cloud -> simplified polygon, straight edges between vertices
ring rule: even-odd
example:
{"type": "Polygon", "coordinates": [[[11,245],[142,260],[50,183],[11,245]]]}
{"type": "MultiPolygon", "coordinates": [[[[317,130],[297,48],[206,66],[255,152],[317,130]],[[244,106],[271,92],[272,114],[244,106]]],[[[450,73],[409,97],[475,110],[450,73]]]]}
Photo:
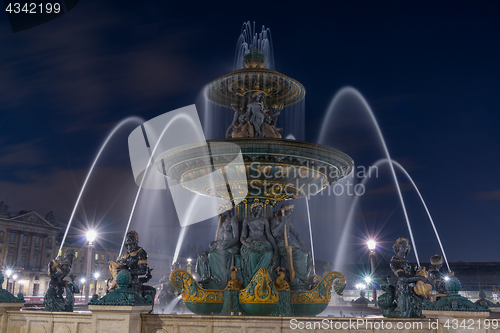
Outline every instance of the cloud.
{"type": "Polygon", "coordinates": [[[47,162],[47,158],[42,155],[40,148],[41,144],[44,140],[41,138],[25,142],[8,145],[4,145],[0,146],[0,167],[12,167],[27,168],[35,166],[38,166],[47,162]]]}
{"type": "MultiPolygon", "coordinates": [[[[69,218],[88,170],[53,169],[49,172],[40,174],[29,183],[20,183],[9,181],[0,181],[0,201],[8,198],[11,211],[28,210],[34,210],[43,215],[49,211],[54,211],[57,219],[62,222],[67,222],[69,218]]],[[[99,221],[103,219],[110,221],[120,221],[125,219],[130,210],[132,200],[137,188],[129,169],[109,168],[96,168],[89,181],[74,219],[83,223],[90,221],[99,221]]]]}
{"type": "Polygon", "coordinates": [[[500,190],[494,190],[492,191],[488,191],[480,192],[476,193],[474,197],[478,200],[489,201],[500,201],[500,190]]]}
{"type": "MultiPolygon", "coordinates": [[[[139,111],[147,110],[157,106],[160,100],[192,88],[189,77],[195,76],[196,67],[187,55],[185,38],[191,37],[198,32],[192,29],[180,33],[176,30],[150,39],[134,35],[142,29],[149,32],[152,22],[135,22],[132,30],[128,17],[121,12],[102,9],[103,3],[82,4],[69,13],[54,21],[20,33],[0,35],[0,44],[9,46],[0,52],[0,104],[5,111],[14,109],[19,114],[31,115],[40,109],[47,110],[55,125],[66,132],[87,130],[121,107],[139,111]],[[129,39],[127,43],[121,42],[123,38],[129,39]],[[96,4],[101,8],[95,12],[96,4]]],[[[5,121],[0,116],[0,126],[5,121]]]]}

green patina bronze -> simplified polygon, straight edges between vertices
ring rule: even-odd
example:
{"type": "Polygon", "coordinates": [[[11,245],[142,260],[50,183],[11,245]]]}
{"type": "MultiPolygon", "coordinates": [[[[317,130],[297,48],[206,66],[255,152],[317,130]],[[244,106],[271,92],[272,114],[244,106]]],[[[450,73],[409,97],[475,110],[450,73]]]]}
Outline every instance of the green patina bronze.
{"type": "Polygon", "coordinates": [[[278,304],[270,315],[273,316],[293,316],[293,312],[291,304],[291,298],[290,291],[286,290],[280,290],[279,292],[278,290],[279,298],[278,304]]]}
{"type": "Polygon", "coordinates": [[[116,283],[118,284],[118,288],[112,291],[108,294],[100,298],[96,295],[94,295],[88,305],[103,305],[126,306],[138,306],[153,305],[153,300],[149,294],[144,298],[133,288],[128,288],[132,280],[131,274],[128,270],[124,269],[119,272],[116,277],[116,283]]]}
{"type": "Polygon", "coordinates": [[[44,297],[44,311],[56,311],[73,312],[75,300],[74,295],[80,293],[80,289],[74,280],[75,278],[74,274],[70,274],[73,261],[75,254],[74,250],[69,249],[65,253],[62,259],[58,258],[51,261],[48,265],[48,273],[50,277],[49,287],[44,297]],[[69,282],[64,280],[67,275],[72,280],[69,282]],[[64,292],[66,297],[63,296],[64,292]]]}
{"type": "Polygon", "coordinates": [[[409,262],[406,258],[411,250],[411,246],[408,239],[404,238],[400,238],[393,244],[393,250],[395,254],[391,259],[390,264],[391,268],[398,280],[396,287],[390,285],[388,279],[382,285],[382,289],[386,292],[378,298],[379,307],[383,315],[390,318],[423,318],[422,311],[424,299],[421,295],[417,294],[414,287],[420,281],[424,282],[428,280],[423,276],[418,276],[416,267],[409,262]]]}
{"type": "Polygon", "coordinates": [[[206,96],[211,102],[234,110],[233,120],[226,133],[226,138],[187,144],[173,148],[158,154],[154,161],[156,169],[188,190],[201,195],[225,200],[226,204],[221,206],[216,237],[207,250],[198,255],[196,271],[202,278],[197,283],[188,272],[177,270],[170,275],[170,285],[180,293],[187,308],[197,314],[228,314],[241,312],[247,315],[283,315],[314,316],[323,311],[330,301],[332,283],[336,292],[340,294],[345,286],[345,278],[339,272],[329,272],[321,279],[312,273],[313,263],[310,251],[292,223],[293,205],[283,204],[277,208],[280,202],[317,194],[353,171],[354,163],[349,156],[332,148],[312,143],[280,138],[282,129],[276,127],[278,117],[285,107],[296,103],[305,97],[305,88],[297,81],[268,68],[266,57],[260,49],[251,46],[244,57],[240,69],[211,82],[206,88],[206,96]]]}
{"type": "Polygon", "coordinates": [[[500,303],[499,302],[495,303],[492,302],[486,298],[486,292],[483,290],[482,289],[479,293],[479,299],[473,304],[475,304],[484,308],[499,307],[500,307],[500,303]]]}
{"type": "Polygon", "coordinates": [[[448,272],[448,276],[441,273],[440,269],[442,262],[442,257],[438,255],[431,257],[431,269],[428,273],[424,267],[416,267],[409,262],[406,258],[411,248],[409,240],[405,238],[399,238],[392,247],[395,253],[391,260],[391,268],[398,279],[397,287],[390,285],[389,280],[389,276],[381,285],[381,289],[386,292],[378,297],[378,305],[384,317],[393,318],[423,318],[422,310],[453,311],[468,311],[479,312],[490,311],[487,307],[475,304],[466,298],[460,295],[461,285],[459,279],[453,276],[453,272],[448,272]]]}
{"type": "Polygon", "coordinates": [[[222,315],[237,315],[244,312],[239,303],[239,291],[237,290],[224,290],[224,301],[223,306],[221,312],[222,315]]]}
{"type": "Polygon", "coordinates": [[[192,276],[191,274],[184,270],[179,269],[171,273],[170,278],[170,284],[175,290],[177,294],[181,294],[185,305],[191,311],[196,314],[218,314],[222,311],[224,300],[224,291],[220,290],[215,290],[203,289],[192,276]]]}
{"type": "Polygon", "coordinates": [[[459,292],[461,289],[461,284],[458,278],[451,276],[445,281],[445,285],[448,292],[447,296],[441,298],[435,302],[431,304],[426,304],[425,310],[452,311],[461,311],[484,312],[490,312],[489,307],[484,307],[473,303],[468,299],[460,295],[459,292]]]}
{"type": "Polygon", "coordinates": [[[25,301],[22,293],[18,294],[18,297],[16,297],[3,288],[2,287],[4,280],[4,276],[1,272],[0,275],[0,303],[24,303],[25,301]]]}
{"type": "Polygon", "coordinates": [[[328,305],[331,299],[332,287],[333,284],[333,289],[337,294],[342,296],[343,291],[346,286],[346,281],[344,276],[339,272],[329,272],[317,283],[313,289],[305,291],[291,291],[291,303],[294,316],[314,316],[324,311],[328,305]]]}

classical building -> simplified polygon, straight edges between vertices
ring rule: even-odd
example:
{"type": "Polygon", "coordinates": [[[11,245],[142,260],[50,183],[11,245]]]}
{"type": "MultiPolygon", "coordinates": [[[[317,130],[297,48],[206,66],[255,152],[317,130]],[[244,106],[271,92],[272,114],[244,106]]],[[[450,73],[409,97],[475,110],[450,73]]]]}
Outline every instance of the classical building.
{"type": "Polygon", "coordinates": [[[7,206],[2,202],[0,202],[0,251],[1,267],[5,277],[5,282],[3,287],[15,294],[20,292],[27,296],[43,296],[47,288],[49,279],[47,272],[48,263],[54,258],[57,252],[56,237],[61,231],[55,224],[54,214],[50,213],[43,217],[36,212],[21,211],[18,213],[11,213],[7,211],[7,206]],[[12,272],[8,277],[8,270],[12,272]]]}
{"type": "MultiPolygon", "coordinates": [[[[117,253],[102,248],[98,245],[92,247],[91,271],[90,296],[96,293],[100,296],[103,296],[106,292],[106,280],[111,277],[109,270],[109,261],[116,260],[117,253]],[[98,280],[95,279],[95,273],[98,273],[98,280]]],[[[75,275],[75,281],[80,285],[82,285],[81,289],[83,296],[85,293],[85,283],[81,283],[81,278],[86,278],[87,266],[88,245],[86,243],[79,246],[67,246],[63,247],[63,252],[69,249],[75,250],[75,257],[71,271],[71,273],[75,275]]]]}

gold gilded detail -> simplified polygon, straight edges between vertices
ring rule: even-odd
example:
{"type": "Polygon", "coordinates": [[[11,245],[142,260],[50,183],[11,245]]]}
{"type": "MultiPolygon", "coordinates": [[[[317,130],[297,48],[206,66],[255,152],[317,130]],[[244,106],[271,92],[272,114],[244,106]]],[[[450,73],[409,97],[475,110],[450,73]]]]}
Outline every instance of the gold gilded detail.
{"type": "Polygon", "coordinates": [[[285,275],[284,270],[286,270],[282,267],[278,267],[274,270],[277,272],[278,276],[274,282],[277,290],[280,291],[290,291],[290,289],[289,285],[285,279],[285,275]]]}
{"type": "Polygon", "coordinates": [[[278,304],[279,297],[272,280],[269,274],[267,269],[261,268],[257,272],[252,279],[246,288],[239,293],[239,303],[250,304],[258,303],[271,304],[278,304]]]}
{"type": "Polygon", "coordinates": [[[170,282],[172,286],[176,291],[177,294],[181,294],[184,302],[205,303],[223,303],[223,290],[213,290],[203,289],[187,271],[183,270],[176,270],[170,274],[170,282]]]}
{"type": "Polygon", "coordinates": [[[346,285],[346,281],[344,276],[339,272],[328,272],[313,289],[308,291],[291,291],[291,304],[326,304],[330,302],[331,298],[331,293],[332,285],[333,283],[333,288],[337,294],[341,295],[346,285]]]}
{"type": "Polygon", "coordinates": [[[241,270],[241,268],[235,266],[231,266],[230,269],[232,271],[231,274],[231,280],[227,283],[226,290],[239,290],[243,289],[243,286],[240,279],[238,278],[237,274],[238,270],[241,270]]]}

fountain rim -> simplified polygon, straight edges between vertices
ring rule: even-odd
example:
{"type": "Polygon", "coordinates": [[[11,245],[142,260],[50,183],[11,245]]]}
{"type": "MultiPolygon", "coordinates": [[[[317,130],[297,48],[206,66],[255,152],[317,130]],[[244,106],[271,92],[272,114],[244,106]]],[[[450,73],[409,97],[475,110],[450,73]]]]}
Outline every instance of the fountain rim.
{"type": "MultiPolygon", "coordinates": [[[[268,68],[244,68],[229,73],[223,76],[213,80],[206,85],[207,89],[215,85],[222,80],[230,78],[234,76],[244,75],[259,74],[266,74],[271,75],[278,76],[299,86],[299,90],[303,92],[302,96],[298,100],[288,103],[283,104],[283,108],[297,103],[305,98],[306,92],[304,85],[297,80],[290,77],[286,75],[268,68]]],[[[214,101],[209,95],[206,91],[206,96],[212,103],[231,109],[231,106],[229,105],[214,101]]],[[[247,92],[247,93],[251,91],[258,91],[254,89],[247,92]]]]}
{"type": "MultiPolygon", "coordinates": [[[[155,159],[153,164],[155,165],[165,158],[165,155],[174,153],[182,151],[186,149],[201,147],[208,147],[208,143],[220,142],[221,143],[232,143],[237,144],[238,141],[242,142],[247,141],[269,141],[272,143],[281,142],[292,143],[296,143],[306,145],[318,149],[318,147],[321,151],[333,154],[345,160],[345,162],[351,166],[353,171],[355,165],[353,160],[350,156],[343,152],[334,148],[315,143],[304,141],[279,138],[228,138],[224,139],[217,139],[195,142],[184,144],[167,150],[159,154],[155,159]]],[[[349,175],[349,173],[344,176],[345,177],[349,175]]]]}

